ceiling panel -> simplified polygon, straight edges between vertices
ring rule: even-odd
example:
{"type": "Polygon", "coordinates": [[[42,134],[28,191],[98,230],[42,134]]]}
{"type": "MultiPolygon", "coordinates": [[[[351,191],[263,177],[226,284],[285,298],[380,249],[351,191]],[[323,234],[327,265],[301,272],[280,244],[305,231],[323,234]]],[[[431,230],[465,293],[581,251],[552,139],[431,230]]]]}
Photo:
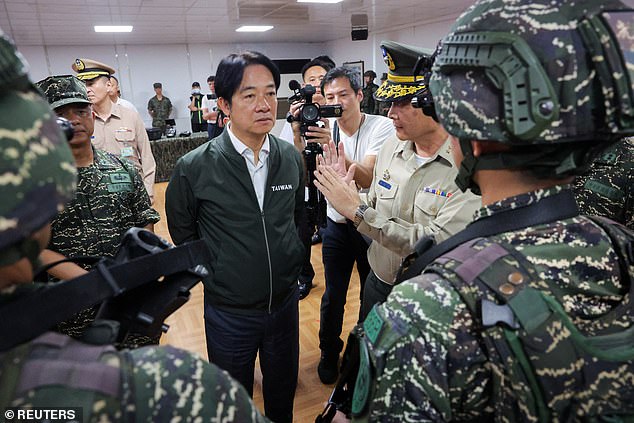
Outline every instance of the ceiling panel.
{"type": "Polygon", "coordinates": [[[299,4],[294,0],[0,0],[0,26],[20,45],[65,45],[162,44],[220,42],[322,42],[348,37],[351,29],[350,18],[352,14],[363,13],[368,15],[369,32],[382,32],[437,21],[448,16],[456,16],[474,0],[345,0],[340,4],[326,5],[299,4]],[[131,34],[95,34],[92,26],[109,24],[125,24],[135,26],[131,34]],[[243,24],[270,24],[276,26],[273,30],[259,34],[236,33],[234,29],[243,24]]]}

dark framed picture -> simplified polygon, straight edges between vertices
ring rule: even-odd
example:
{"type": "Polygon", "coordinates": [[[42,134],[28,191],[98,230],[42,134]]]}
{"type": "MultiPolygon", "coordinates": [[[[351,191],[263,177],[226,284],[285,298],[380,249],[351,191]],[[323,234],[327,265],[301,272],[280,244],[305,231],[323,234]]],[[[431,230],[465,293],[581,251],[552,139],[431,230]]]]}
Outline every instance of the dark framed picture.
{"type": "Polygon", "coordinates": [[[353,62],[344,62],[343,65],[345,67],[356,70],[358,73],[359,71],[361,85],[362,83],[363,85],[364,62],[362,61],[357,61],[353,62]]]}

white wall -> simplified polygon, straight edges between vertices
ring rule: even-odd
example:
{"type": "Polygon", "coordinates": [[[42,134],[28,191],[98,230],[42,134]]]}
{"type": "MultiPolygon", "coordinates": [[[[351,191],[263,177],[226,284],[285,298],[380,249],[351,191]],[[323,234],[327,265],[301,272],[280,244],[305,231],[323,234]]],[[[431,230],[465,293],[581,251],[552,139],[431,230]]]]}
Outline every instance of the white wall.
{"type": "Polygon", "coordinates": [[[451,19],[423,26],[415,26],[387,32],[373,33],[369,35],[368,40],[362,41],[352,41],[349,39],[341,39],[326,43],[326,48],[333,59],[339,65],[347,61],[353,61],[364,60],[364,70],[374,70],[377,75],[376,83],[378,84],[382,73],[387,72],[387,68],[383,60],[380,48],[381,41],[386,40],[394,41],[434,50],[439,40],[445,36],[454,22],[454,19],[451,19]]]}
{"type": "MultiPolygon", "coordinates": [[[[188,104],[192,81],[199,81],[203,92],[207,91],[207,76],[214,74],[219,61],[225,56],[234,52],[246,50],[257,50],[274,59],[310,58],[324,53],[324,43],[255,43],[253,44],[222,44],[154,45],[102,46],[89,47],[73,46],[30,46],[18,47],[31,66],[31,76],[35,82],[50,75],[61,74],[72,74],[71,65],[76,58],[90,58],[110,65],[116,69],[115,75],[119,80],[123,98],[132,102],[138,109],[147,126],[151,126],[151,120],[147,112],[147,102],[154,94],[152,84],[160,81],[163,85],[163,93],[172,101],[174,108],[173,116],[176,120],[178,133],[190,129],[188,104]]],[[[280,95],[287,96],[287,86],[280,88],[280,95]]]]}
{"type": "MultiPolygon", "coordinates": [[[[379,48],[381,40],[391,40],[433,49],[437,43],[448,31],[452,23],[452,19],[436,23],[400,29],[388,32],[371,33],[366,41],[352,41],[348,38],[325,43],[260,43],[226,44],[152,45],[78,46],[18,46],[31,66],[31,75],[34,81],[56,74],[72,74],[71,65],[76,58],[89,58],[103,62],[114,67],[121,86],[122,96],[133,103],[139,111],[147,126],[151,126],[151,120],[147,112],[147,102],[154,94],[152,83],[162,81],[164,94],[170,98],[174,106],[173,116],[176,120],[178,133],[190,129],[188,105],[192,81],[198,81],[206,92],[206,78],[214,73],[219,61],[228,54],[244,50],[257,50],[274,59],[293,59],[310,58],[327,53],[339,65],[347,61],[364,61],[364,70],[373,69],[379,76],[387,71],[379,48]]],[[[279,91],[279,96],[288,96],[288,90],[285,84],[279,91]]]]}

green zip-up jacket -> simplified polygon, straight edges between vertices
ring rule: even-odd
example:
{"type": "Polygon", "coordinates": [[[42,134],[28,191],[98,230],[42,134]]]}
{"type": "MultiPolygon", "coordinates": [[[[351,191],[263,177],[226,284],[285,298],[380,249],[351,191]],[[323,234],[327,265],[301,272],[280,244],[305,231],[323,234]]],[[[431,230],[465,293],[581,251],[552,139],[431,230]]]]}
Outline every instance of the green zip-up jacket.
{"type": "Polygon", "coordinates": [[[268,176],[262,212],[244,159],[234,148],[226,130],[218,137],[204,144],[180,158],[175,167],[166,192],[166,212],[169,231],[173,241],[178,244],[197,239],[203,239],[211,250],[212,260],[207,267],[211,274],[204,279],[205,301],[217,307],[243,314],[255,314],[274,310],[295,291],[305,248],[297,235],[296,222],[304,211],[304,174],[302,158],[293,145],[270,135],[270,152],[268,158],[268,176]]]}

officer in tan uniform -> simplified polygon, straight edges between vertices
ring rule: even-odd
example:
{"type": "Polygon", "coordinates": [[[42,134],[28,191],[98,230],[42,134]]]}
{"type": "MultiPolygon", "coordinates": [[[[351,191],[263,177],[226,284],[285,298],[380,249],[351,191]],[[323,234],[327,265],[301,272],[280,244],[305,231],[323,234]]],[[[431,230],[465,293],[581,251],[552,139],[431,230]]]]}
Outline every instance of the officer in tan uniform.
{"type": "MultiPolygon", "coordinates": [[[[393,121],[397,134],[386,141],[379,152],[374,169],[373,180],[367,197],[364,201],[351,186],[347,184],[340,170],[343,164],[336,164],[334,155],[325,154],[327,166],[323,166],[317,177],[320,189],[337,211],[353,221],[359,232],[373,240],[368,250],[368,260],[372,270],[366,280],[362,304],[362,318],[368,313],[373,305],[386,299],[392,288],[402,259],[412,252],[419,237],[430,237],[439,242],[462,230],[472,219],[480,204],[480,198],[469,192],[463,194],[455,182],[458,170],[452,157],[449,136],[439,123],[419,109],[412,106],[411,101],[415,95],[428,92],[426,75],[414,76],[413,69],[419,57],[430,58],[430,53],[417,48],[385,40],[381,45],[384,59],[389,69],[388,79],[376,90],[375,99],[392,104],[388,115],[393,121]]],[[[339,143],[339,157],[343,158],[343,144],[339,143]]],[[[334,153],[334,142],[324,149],[334,153]]]]}
{"type": "Polygon", "coordinates": [[[113,89],[109,77],[116,72],[112,67],[97,61],[89,59],[76,59],[71,68],[77,73],[77,77],[86,83],[88,97],[92,103],[95,116],[95,124],[93,142],[94,146],[131,161],[139,172],[152,202],[154,201],[153,188],[156,164],[151,149],[145,126],[138,112],[126,108],[112,102],[108,93],[113,89]]]}

